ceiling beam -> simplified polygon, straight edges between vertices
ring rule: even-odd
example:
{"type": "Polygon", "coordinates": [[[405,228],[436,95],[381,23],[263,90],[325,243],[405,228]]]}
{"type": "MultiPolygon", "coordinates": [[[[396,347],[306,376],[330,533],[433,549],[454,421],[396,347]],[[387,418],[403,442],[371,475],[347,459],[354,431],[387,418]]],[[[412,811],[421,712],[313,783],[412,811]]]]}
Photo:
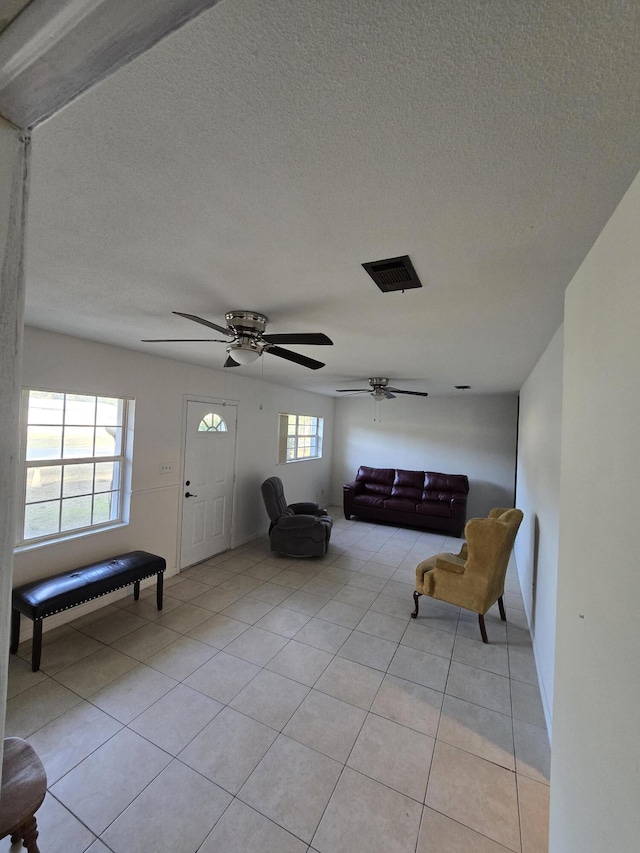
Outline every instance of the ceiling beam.
{"type": "Polygon", "coordinates": [[[220,0],[56,0],[32,0],[0,35],[0,114],[19,128],[30,129],[52,115],[88,88],[137,56],[188,21],[216,4],[220,0]]]}

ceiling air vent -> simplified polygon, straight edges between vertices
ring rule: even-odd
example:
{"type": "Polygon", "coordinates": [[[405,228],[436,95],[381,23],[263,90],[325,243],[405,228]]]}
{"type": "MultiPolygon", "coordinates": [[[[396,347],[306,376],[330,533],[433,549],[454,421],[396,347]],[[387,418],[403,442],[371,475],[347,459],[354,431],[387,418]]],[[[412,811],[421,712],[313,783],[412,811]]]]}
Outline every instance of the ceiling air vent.
{"type": "Polygon", "coordinates": [[[413,288],[421,288],[422,285],[408,255],[394,258],[361,264],[382,292],[402,291],[413,288]]]}

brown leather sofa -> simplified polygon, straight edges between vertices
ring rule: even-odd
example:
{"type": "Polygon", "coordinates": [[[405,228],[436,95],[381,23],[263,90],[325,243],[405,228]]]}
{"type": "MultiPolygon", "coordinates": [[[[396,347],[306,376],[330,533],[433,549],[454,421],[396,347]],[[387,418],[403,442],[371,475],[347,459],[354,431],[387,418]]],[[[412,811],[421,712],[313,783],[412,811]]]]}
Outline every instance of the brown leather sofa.
{"type": "Polygon", "coordinates": [[[360,466],[355,481],[343,486],[344,516],[348,519],[353,515],[359,518],[439,531],[458,537],[462,534],[466,518],[466,507],[469,485],[467,476],[430,472],[360,466]]]}

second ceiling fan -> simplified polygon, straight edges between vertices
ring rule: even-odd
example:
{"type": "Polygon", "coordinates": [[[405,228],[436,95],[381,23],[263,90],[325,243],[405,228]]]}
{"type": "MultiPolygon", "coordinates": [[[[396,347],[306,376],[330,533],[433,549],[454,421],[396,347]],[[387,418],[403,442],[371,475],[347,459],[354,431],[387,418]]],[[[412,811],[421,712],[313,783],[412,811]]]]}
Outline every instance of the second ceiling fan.
{"type": "Polygon", "coordinates": [[[352,394],[365,393],[369,393],[375,400],[392,399],[398,394],[427,397],[429,393],[414,391],[404,390],[389,386],[389,378],[373,377],[368,379],[370,389],[335,389],[339,393],[347,393],[352,394]]]}

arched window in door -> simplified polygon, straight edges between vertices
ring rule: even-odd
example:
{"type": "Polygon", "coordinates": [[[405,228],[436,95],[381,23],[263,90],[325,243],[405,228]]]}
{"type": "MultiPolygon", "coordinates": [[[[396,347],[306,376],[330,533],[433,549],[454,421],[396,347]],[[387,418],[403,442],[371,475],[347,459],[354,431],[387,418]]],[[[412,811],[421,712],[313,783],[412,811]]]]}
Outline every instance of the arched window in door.
{"type": "Polygon", "coordinates": [[[227,425],[223,418],[222,418],[216,413],[210,412],[202,418],[198,426],[198,432],[207,432],[209,433],[214,432],[221,433],[227,431],[227,425]]]}

